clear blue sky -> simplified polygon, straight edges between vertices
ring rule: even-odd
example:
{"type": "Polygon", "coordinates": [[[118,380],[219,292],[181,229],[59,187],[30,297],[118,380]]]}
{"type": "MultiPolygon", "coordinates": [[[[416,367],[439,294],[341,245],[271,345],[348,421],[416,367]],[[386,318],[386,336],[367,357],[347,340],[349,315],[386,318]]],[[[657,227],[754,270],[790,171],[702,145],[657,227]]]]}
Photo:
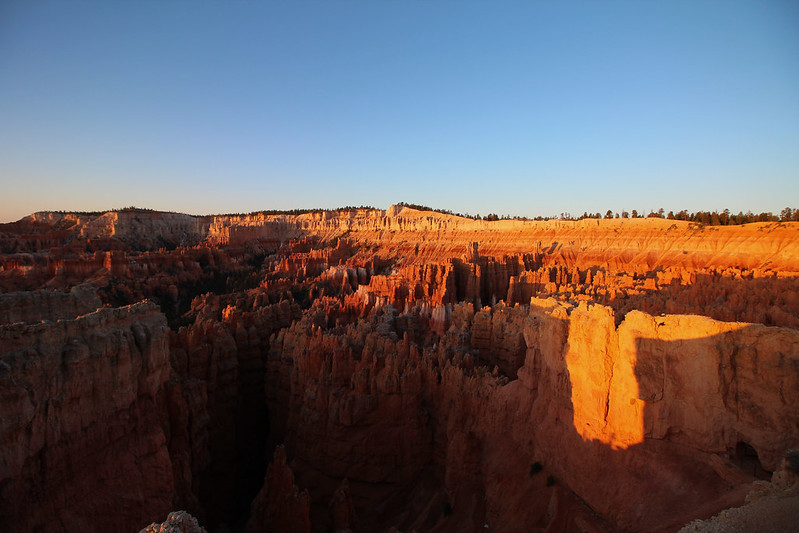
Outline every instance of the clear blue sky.
{"type": "Polygon", "coordinates": [[[14,220],[37,210],[102,210],[132,205],[199,214],[366,204],[384,208],[401,200],[469,213],[527,215],[658,209],[778,211],[785,206],[799,207],[799,1],[537,2],[366,1],[228,2],[94,2],[5,0],[0,6],[0,221],[14,220]]]}

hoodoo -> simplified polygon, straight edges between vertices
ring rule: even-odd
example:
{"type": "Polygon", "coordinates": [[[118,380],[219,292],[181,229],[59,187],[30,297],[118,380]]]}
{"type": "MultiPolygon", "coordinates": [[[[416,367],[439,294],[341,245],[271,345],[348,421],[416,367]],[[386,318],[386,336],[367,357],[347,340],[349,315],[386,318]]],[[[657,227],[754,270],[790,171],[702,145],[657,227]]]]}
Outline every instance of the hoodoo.
{"type": "Polygon", "coordinates": [[[330,531],[673,531],[749,521],[766,506],[777,529],[795,517],[799,415],[799,222],[760,222],[730,227],[663,219],[477,220],[401,206],[387,208],[203,217],[147,211],[125,211],[100,214],[37,213],[0,230],[0,531],[146,530],[323,532],[330,531]]]}

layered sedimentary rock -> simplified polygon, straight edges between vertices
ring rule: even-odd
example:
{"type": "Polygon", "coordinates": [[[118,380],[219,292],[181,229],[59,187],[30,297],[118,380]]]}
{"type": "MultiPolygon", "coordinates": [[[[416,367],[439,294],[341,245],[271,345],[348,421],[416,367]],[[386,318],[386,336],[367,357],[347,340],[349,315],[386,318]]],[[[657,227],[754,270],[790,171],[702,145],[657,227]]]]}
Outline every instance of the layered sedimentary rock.
{"type": "Polygon", "coordinates": [[[799,224],[764,223],[718,228],[668,220],[480,221],[391,206],[388,210],[357,209],[301,214],[203,217],[127,210],[96,215],[42,213],[0,228],[0,425],[0,525],[14,529],[77,530],[88,526],[135,530],[175,509],[186,509],[211,531],[250,528],[288,531],[547,531],[670,530],[741,502],[755,480],[767,478],[787,448],[799,446],[799,421],[791,403],[799,389],[799,224]]]}
{"type": "Polygon", "coordinates": [[[389,210],[355,209],[347,211],[310,213],[299,215],[256,215],[195,217],[173,213],[122,211],[93,216],[42,212],[28,217],[32,223],[68,226],[78,237],[99,238],[115,237],[129,242],[143,241],[156,246],[158,240],[180,244],[202,239],[214,244],[238,244],[254,240],[278,243],[309,236],[325,239],[347,234],[348,238],[386,248],[419,264],[460,257],[465,246],[478,241],[482,255],[500,257],[504,254],[544,251],[562,264],[583,266],[598,265],[653,268],[658,265],[688,268],[716,267],[765,268],[799,271],[799,245],[797,241],[797,225],[792,223],[752,223],[745,226],[711,226],[659,218],[565,221],[474,220],[448,215],[392,206],[389,210]]]}
{"type": "Polygon", "coordinates": [[[0,294],[0,324],[11,324],[16,322],[29,323],[34,323],[42,321],[52,321],[71,318],[92,312],[99,308],[102,304],[95,287],[87,286],[75,286],[68,292],[45,290],[0,294]]]}
{"type": "Polygon", "coordinates": [[[799,522],[799,450],[790,450],[781,464],[779,470],[774,473],[770,482],[762,481],[756,482],[753,488],[746,497],[746,505],[726,510],[711,519],[694,521],[682,528],[679,533],[712,533],[730,531],[792,531],[799,522]]]}
{"type": "Polygon", "coordinates": [[[698,510],[693,502],[724,505],[736,484],[746,481],[728,459],[736,460],[739,445],[753,448],[766,470],[774,470],[781,454],[797,440],[796,416],[784,391],[797,388],[798,335],[795,330],[714,321],[703,317],[681,316],[652,317],[640,312],[629,313],[619,327],[614,329],[612,312],[608,308],[583,306],[570,311],[552,301],[530,306],[535,325],[525,333],[535,347],[534,372],[520,371],[521,383],[537,387],[540,397],[532,413],[537,422],[537,445],[548,450],[559,476],[594,509],[623,527],[650,529],[677,524],[698,510]],[[570,394],[572,404],[564,410],[563,398],[570,394]],[[563,417],[571,415],[572,424],[563,424],[563,417]],[[612,476],[612,489],[606,482],[612,476]]]}
{"type": "Polygon", "coordinates": [[[299,307],[287,299],[271,305],[258,305],[253,311],[253,303],[265,301],[257,290],[225,303],[222,298],[209,296],[200,298],[193,304],[199,312],[193,323],[170,334],[170,348],[173,373],[180,378],[190,420],[197,421],[197,427],[192,426],[188,441],[194,444],[190,465],[193,476],[181,478],[195,480],[188,493],[206,501],[204,511],[220,520],[229,520],[231,513],[247,511],[249,500],[261,484],[252,487],[253,469],[264,468],[263,454],[269,427],[264,390],[265,357],[271,334],[299,317],[299,307]],[[197,407],[192,407],[191,402],[199,399],[187,391],[189,386],[204,398],[197,407]]]}
{"type": "Polygon", "coordinates": [[[247,526],[247,531],[256,532],[299,533],[310,533],[311,529],[310,514],[310,498],[307,491],[300,491],[294,482],[294,476],[291,468],[287,465],[285,451],[282,446],[278,446],[275,452],[273,460],[267,471],[263,487],[253,502],[251,516],[247,526]]]}
{"type": "Polygon", "coordinates": [[[37,223],[56,224],[72,232],[75,236],[90,239],[98,239],[117,238],[130,243],[149,247],[171,243],[183,245],[197,242],[207,231],[208,224],[203,218],[177,213],[167,213],[142,210],[124,210],[120,211],[111,211],[98,215],[77,215],[66,213],[40,212],[26,217],[25,222],[37,223]]]}
{"type": "Polygon", "coordinates": [[[166,321],[153,303],[142,303],[127,308],[105,309],[75,319],[34,325],[16,324],[1,327],[0,392],[0,449],[0,523],[5,531],[56,531],[86,529],[122,529],[145,524],[154,513],[166,513],[171,508],[174,486],[166,436],[161,426],[167,416],[163,394],[170,372],[166,321]]]}
{"type": "MultiPolygon", "coordinates": [[[[677,527],[697,511],[696,500],[720,509],[741,495],[748,476],[733,464],[739,444],[752,448],[766,470],[773,470],[784,449],[799,439],[796,413],[784,390],[798,390],[799,334],[794,330],[714,321],[703,317],[681,316],[652,317],[640,312],[630,313],[617,329],[612,309],[598,305],[571,307],[553,300],[535,301],[528,310],[500,308],[473,313],[467,308],[455,309],[453,323],[436,348],[418,349],[412,323],[426,318],[414,315],[403,322],[395,313],[378,312],[372,319],[329,330],[318,326],[320,319],[298,323],[274,340],[271,357],[291,375],[287,438],[298,468],[373,486],[371,495],[388,485],[422,491],[416,480],[426,472],[437,472],[439,506],[432,517],[422,510],[404,527],[476,528],[482,520],[509,532],[535,523],[545,528],[571,505],[562,495],[558,504],[524,507],[531,500],[551,501],[557,489],[537,485],[547,476],[528,476],[528,467],[536,462],[608,520],[627,530],[677,527]],[[522,335],[523,361],[500,370],[508,361],[502,354],[517,353],[522,335]],[[452,517],[443,517],[444,503],[450,506],[452,517]]],[[[319,491],[314,498],[329,498],[330,485],[300,471],[297,478],[319,491]]],[[[267,388],[278,389],[286,385],[268,383],[267,388]]],[[[368,499],[359,502],[362,509],[369,509],[368,499]]]]}

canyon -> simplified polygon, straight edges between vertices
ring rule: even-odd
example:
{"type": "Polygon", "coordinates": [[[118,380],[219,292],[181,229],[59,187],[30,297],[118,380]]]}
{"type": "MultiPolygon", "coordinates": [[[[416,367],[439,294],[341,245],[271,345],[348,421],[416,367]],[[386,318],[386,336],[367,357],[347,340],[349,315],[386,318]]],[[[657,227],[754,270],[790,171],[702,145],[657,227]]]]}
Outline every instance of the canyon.
{"type": "Polygon", "coordinates": [[[197,216],[140,210],[88,214],[43,212],[0,226],[0,530],[53,532],[82,530],[251,532],[672,531],[745,503],[748,493],[773,477],[785,486],[785,455],[799,447],[799,222],[762,222],[730,227],[662,219],[476,220],[400,206],[284,214],[197,216]]]}

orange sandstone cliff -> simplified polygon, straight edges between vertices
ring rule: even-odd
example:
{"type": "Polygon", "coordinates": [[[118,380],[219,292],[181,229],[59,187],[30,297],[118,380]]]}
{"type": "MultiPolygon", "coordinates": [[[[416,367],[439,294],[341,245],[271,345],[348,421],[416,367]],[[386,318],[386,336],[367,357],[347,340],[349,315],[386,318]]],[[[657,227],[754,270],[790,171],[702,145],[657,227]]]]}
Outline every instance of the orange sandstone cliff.
{"type": "MultiPolygon", "coordinates": [[[[39,213],[0,228],[0,527],[5,530],[140,529],[174,509],[191,511],[208,530],[259,531],[669,531],[742,503],[753,482],[769,478],[788,449],[799,447],[799,418],[793,405],[799,386],[799,223],[766,223],[717,227],[660,219],[556,221],[478,221],[393,206],[387,210],[356,209],[295,215],[193,216],[142,211],[82,215],[39,213]]],[[[171,522],[200,526],[181,513],[171,522]]]]}

